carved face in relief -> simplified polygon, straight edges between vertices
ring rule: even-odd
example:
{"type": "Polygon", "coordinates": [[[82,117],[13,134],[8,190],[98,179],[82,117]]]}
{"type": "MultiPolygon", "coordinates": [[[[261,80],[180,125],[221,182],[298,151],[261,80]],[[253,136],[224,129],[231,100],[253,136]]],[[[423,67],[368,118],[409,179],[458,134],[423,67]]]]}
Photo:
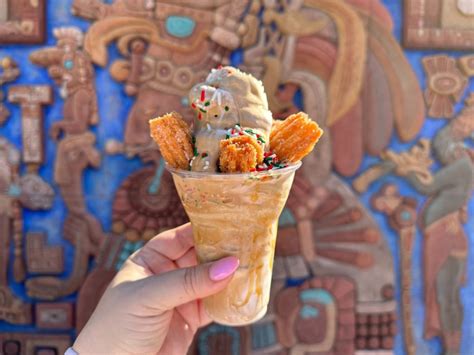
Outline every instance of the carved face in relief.
{"type": "Polygon", "coordinates": [[[54,29],[54,35],[57,39],[57,43],[56,47],[45,48],[34,52],[30,55],[30,60],[35,64],[48,68],[48,73],[58,86],[64,86],[73,87],[79,84],[83,84],[92,80],[93,76],[93,68],[87,55],[82,51],[83,35],[79,29],[72,27],[54,29]]]}
{"type": "MultiPolygon", "coordinates": [[[[87,49],[95,60],[101,56],[100,52],[107,52],[105,45],[115,40],[122,55],[129,60],[125,65],[123,59],[113,64],[111,71],[115,79],[125,82],[126,92],[137,97],[128,118],[124,138],[125,150],[140,155],[141,150],[146,150],[150,141],[148,123],[149,119],[171,111],[177,111],[190,122],[194,115],[189,108],[188,91],[197,83],[203,81],[211,68],[221,63],[223,57],[227,57],[227,51],[216,43],[209,40],[217,24],[216,15],[224,16],[231,3],[227,0],[194,2],[190,0],[176,2],[153,0],[117,0],[100,7],[105,16],[93,16],[97,21],[96,26],[102,26],[104,31],[89,31],[87,35],[87,49]],[[146,43],[146,49],[133,46],[139,37],[146,43]],[[125,16],[133,19],[130,25],[114,19],[125,16]],[[144,30],[137,32],[137,25],[144,30]]],[[[88,17],[87,0],[75,0],[76,11],[88,17]]]]}

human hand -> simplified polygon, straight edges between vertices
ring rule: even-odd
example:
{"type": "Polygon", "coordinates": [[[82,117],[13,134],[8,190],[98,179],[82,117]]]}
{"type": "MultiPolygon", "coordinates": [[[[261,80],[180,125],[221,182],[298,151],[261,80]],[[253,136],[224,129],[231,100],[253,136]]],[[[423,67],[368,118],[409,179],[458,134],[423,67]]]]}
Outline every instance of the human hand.
{"type": "Polygon", "coordinates": [[[197,266],[196,254],[193,245],[192,229],[189,223],[178,228],[161,233],[150,241],[128,259],[106,290],[93,314],[73,345],[74,350],[81,355],[88,354],[164,354],[169,355],[186,353],[198,328],[207,324],[211,321],[204,310],[201,299],[216,293],[225,288],[240,263],[236,257],[227,257],[215,262],[197,266]]]}

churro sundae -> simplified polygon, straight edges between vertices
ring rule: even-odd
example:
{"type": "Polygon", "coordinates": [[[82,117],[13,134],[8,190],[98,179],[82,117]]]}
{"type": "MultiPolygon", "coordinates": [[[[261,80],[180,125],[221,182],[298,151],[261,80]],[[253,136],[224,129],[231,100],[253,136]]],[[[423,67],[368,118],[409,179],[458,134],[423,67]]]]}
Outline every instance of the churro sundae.
{"type": "Polygon", "coordinates": [[[243,325],[256,321],[266,313],[269,296],[278,220],[290,191],[296,169],[301,165],[300,160],[311,152],[323,132],[316,123],[303,113],[295,114],[280,122],[274,121],[270,112],[262,83],[252,76],[232,67],[223,67],[212,70],[204,83],[199,83],[190,90],[189,100],[196,113],[193,128],[189,127],[178,113],[171,112],[150,121],[151,135],[158,145],[169,170],[172,174],[179,195],[192,224],[196,251],[199,262],[210,262],[232,254],[240,259],[240,266],[227,287],[219,293],[204,300],[206,311],[215,322],[230,325],[243,325]]]}

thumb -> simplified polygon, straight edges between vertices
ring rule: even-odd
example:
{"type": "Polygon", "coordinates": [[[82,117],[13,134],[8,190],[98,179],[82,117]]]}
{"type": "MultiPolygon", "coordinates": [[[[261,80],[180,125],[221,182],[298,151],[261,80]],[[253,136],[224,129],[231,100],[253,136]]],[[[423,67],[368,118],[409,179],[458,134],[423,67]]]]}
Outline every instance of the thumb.
{"type": "Polygon", "coordinates": [[[174,270],[163,274],[152,276],[142,280],[144,283],[141,296],[142,300],[150,300],[150,307],[157,308],[161,310],[169,310],[183,304],[215,294],[224,289],[231,279],[231,277],[237,269],[239,265],[239,260],[233,256],[229,256],[214,262],[200,265],[192,267],[174,270]]]}

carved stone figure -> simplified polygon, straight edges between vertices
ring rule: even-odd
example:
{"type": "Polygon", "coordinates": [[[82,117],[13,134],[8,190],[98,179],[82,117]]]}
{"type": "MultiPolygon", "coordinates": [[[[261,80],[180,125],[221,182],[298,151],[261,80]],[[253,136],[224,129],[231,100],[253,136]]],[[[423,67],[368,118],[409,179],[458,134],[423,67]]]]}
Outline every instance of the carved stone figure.
{"type": "Polygon", "coordinates": [[[46,48],[35,51],[30,55],[30,60],[35,64],[47,68],[49,74],[56,84],[60,89],[60,94],[64,101],[64,116],[62,120],[54,123],[49,134],[53,139],[57,140],[62,132],[67,135],[72,134],[81,134],[87,131],[90,125],[94,125],[98,123],[98,114],[97,99],[94,80],[94,69],[87,53],[82,50],[83,40],[83,34],[79,29],[72,27],[58,28],[54,30],[54,35],[57,40],[57,46],[46,48]]]}
{"type": "Polygon", "coordinates": [[[374,178],[392,172],[404,177],[421,193],[429,197],[423,208],[421,215],[421,225],[424,237],[424,246],[423,253],[425,302],[426,306],[424,338],[441,337],[446,354],[458,354],[460,349],[463,308],[459,298],[460,290],[465,281],[465,272],[468,249],[468,241],[462,225],[467,222],[466,205],[472,194],[474,179],[473,150],[464,146],[464,140],[472,137],[474,130],[473,109],[472,102],[468,98],[465,109],[437,133],[432,144],[434,154],[443,167],[435,173],[431,172],[430,146],[427,141],[422,141],[408,152],[396,153],[390,151],[381,156],[386,160],[357,179],[356,183],[365,188],[374,178]]]}
{"type": "Polygon", "coordinates": [[[83,34],[78,28],[60,28],[53,31],[57,41],[57,46],[38,50],[32,53],[30,59],[34,63],[48,68],[48,72],[60,89],[60,93],[64,100],[64,118],[51,126],[50,136],[55,140],[59,140],[54,172],[54,179],[60,190],[63,199],[67,207],[68,213],[63,228],[63,236],[75,246],[75,251],[73,271],[67,280],[53,277],[39,277],[28,280],[26,284],[28,293],[31,297],[43,299],[53,299],[73,293],[80,287],[87,273],[89,257],[97,254],[104,239],[104,235],[100,223],[88,211],[85,203],[82,182],[83,171],[89,166],[96,167],[100,165],[101,158],[99,153],[95,148],[95,135],[89,131],[89,126],[98,123],[97,100],[94,81],[94,71],[89,56],[82,50],[83,34]],[[65,134],[60,138],[61,133],[65,134]]]}
{"type": "Polygon", "coordinates": [[[416,355],[416,346],[413,337],[412,304],[411,299],[411,293],[412,279],[411,275],[412,263],[411,263],[414,238],[416,234],[416,223],[417,215],[416,211],[417,203],[415,199],[408,197],[402,197],[399,193],[396,185],[386,184],[372,198],[372,207],[389,217],[389,225],[398,232],[400,238],[401,266],[402,302],[401,306],[402,310],[405,350],[408,355],[416,355]]]}
{"type": "Polygon", "coordinates": [[[73,5],[74,13],[96,21],[86,34],[85,47],[94,62],[102,66],[107,64],[107,44],[113,41],[118,41],[119,50],[126,60],[119,60],[112,64],[111,73],[116,80],[124,83],[126,94],[137,96],[128,118],[124,138],[126,152],[138,151],[143,155],[148,149],[156,150],[156,146],[151,144],[148,129],[148,121],[151,117],[173,110],[178,111],[191,122],[193,113],[187,102],[187,93],[195,83],[203,80],[210,69],[227,60],[227,53],[241,44],[238,21],[250,0],[228,1],[202,1],[193,5],[189,2],[171,3],[166,1],[128,0],[118,0],[109,5],[96,0],[91,1],[75,0],[73,5]]]}
{"type": "Polygon", "coordinates": [[[472,151],[467,150],[463,144],[463,140],[471,136],[474,131],[474,124],[472,107],[459,116],[438,132],[433,142],[433,151],[443,167],[433,175],[431,183],[422,182],[416,174],[411,173],[411,169],[407,169],[407,178],[420,193],[430,197],[425,204],[422,216],[422,225],[424,237],[424,284],[426,309],[425,322],[425,338],[440,336],[447,354],[458,354],[460,349],[463,308],[459,298],[460,290],[465,281],[465,272],[468,247],[468,241],[462,225],[467,221],[466,204],[472,193],[474,178],[474,167],[472,151]]]}
{"type": "Polygon", "coordinates": [[[14,272],[19,280],[18,274],[24,274],[21,246],[22,232],[22,222],[21,209],[16,198],[19,173],[20,156],[18,151],[2,137],[0,137],[0,248],[0,319],[15,324],[27,324],[31,323],[31,305],[25,303],[19,298],[14,295],[8,286],[8,271],[10,256],[10,240],[13,235],[15,247],[14,272]]]}

